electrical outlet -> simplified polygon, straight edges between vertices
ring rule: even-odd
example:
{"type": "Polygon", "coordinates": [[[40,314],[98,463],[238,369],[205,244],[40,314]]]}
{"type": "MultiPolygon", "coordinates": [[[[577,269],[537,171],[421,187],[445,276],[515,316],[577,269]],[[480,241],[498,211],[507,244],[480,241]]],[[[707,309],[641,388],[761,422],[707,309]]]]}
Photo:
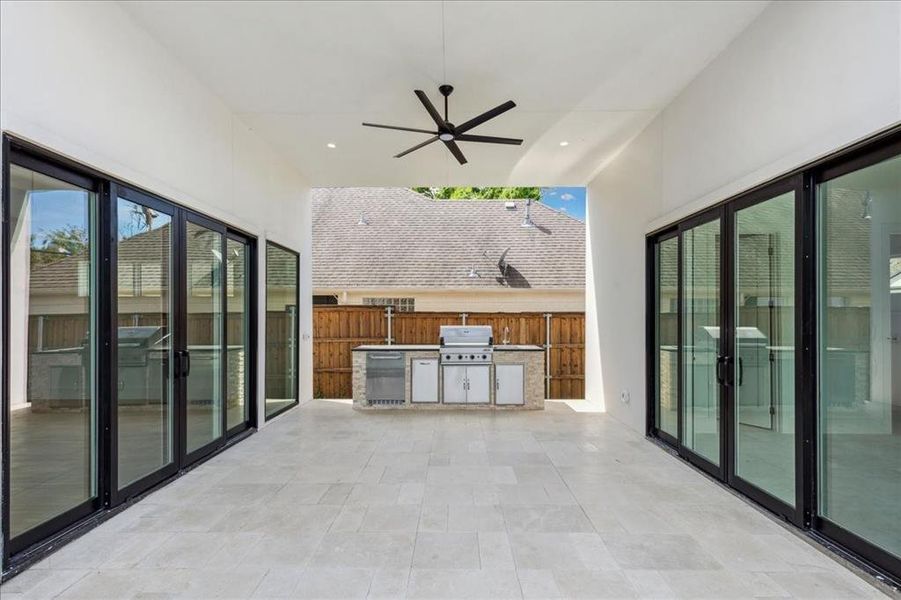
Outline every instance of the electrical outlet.
{"type": "Polygon", "coordinates": [[[631,396],[629,390],[626,389],[621,391],[620,399],[623,404],[629,404],[631,400],[631,396]]]}

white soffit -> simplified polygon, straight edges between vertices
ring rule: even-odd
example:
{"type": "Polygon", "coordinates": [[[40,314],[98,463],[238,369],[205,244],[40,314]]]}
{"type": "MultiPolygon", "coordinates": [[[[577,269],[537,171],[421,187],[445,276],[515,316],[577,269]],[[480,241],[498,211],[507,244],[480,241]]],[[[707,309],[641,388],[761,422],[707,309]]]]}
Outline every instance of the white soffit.
{"type": "Polygon", "coordinates": [[[600,164],[630,139],[766,7],[767,2],[197,2],[122,2],[124,9],[216,93],[249,125],[317,186],[498,185],[580,185],[586,183],[600,164]],[[422,134],[363,128],[364,121],[431,129],[430,119],[412,92],[423,88],[439,106],[438,85],[445,81],[456,87],[450,101],[450,119],[458,123],[512,98],[518,107],[470,132],[524,138],[522,147],[459,143],[470,163],[460,166],[439,142],[398,160],[393,155],[427,138],[422,134]]]}

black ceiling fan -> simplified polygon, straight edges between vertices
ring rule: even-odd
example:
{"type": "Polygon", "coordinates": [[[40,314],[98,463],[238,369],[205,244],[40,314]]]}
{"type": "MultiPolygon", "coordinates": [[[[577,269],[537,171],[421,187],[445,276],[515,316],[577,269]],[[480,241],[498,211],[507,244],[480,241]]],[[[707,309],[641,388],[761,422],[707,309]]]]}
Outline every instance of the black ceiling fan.
{"type": "Polygon", "coordinates": [[[448,119],[448,96],[454,91],[452,86],[445,84],[438,87],[444,99],[444,119],[440,114],[422,90],[413,90],[437,126],[437,131],[363,122],[363,126],[422,133],[430,134],[434,136],[396,155],[395,158],[399,158],[439,140],[441,140],[462,166],[468,162],[456,142],[475,142],[514,145],[521,145],[523,140],[519,139],[466,134],[470,130],[516,106],[513,101],[508,101],[459,125],[452,124],[448,119]]]}

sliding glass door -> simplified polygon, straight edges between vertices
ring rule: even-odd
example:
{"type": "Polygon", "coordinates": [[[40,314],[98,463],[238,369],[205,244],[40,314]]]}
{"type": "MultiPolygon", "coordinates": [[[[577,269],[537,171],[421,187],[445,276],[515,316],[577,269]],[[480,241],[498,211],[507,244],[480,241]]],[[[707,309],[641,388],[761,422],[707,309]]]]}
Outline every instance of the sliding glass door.
{"type": "Polygon", "coordinates": [[[186,379],[185,396],[186,454],[199,451],[220,439],[225,429],[223,404],[225,339],[223,282],[224,228],[192,215],[186,219],[185,237],[186,282],[184,304],[186,341],[181,356],[183,367],[182,376],[186,379]]]}
{"type": "Polygon", "coordinates": [[[176,467],[175,422],[176,407],[175,276],[175,209],[156,199],[126,188],[119,188],[116,206],[116,302],[117,310],[115,340],[116,360],[115,445],[117,490],[142,489],[174,471],[176,467]]]}
{"type": "Polygon", "coordinates": [[[819,210],[819,293],[817,302],[819,329],[818,443],[817,447],[819,528],[849,546],[872,555],[881,563],[901,573],[901,155],[901,144],[897,144],[893,154],[872,157],[869,165],[852,169],[839,167],[825,174],[816,191],[819,210]]]}
{"type": "Polygon", "coordinates": [[[800,179],[792,178],[754,192],[684,222],[653,242],[653,369],[654,393],[652,432],[677,447],[685,458],[788,518],[801,520],[796,508],[798,444],[796,411],[796,331],[797,288],[795,284],[797,191],[800,179]]]}
{"type": "Polygon", "coordinates": [[[673,446],[686,459],[796,525],[814,530],[887,572],[901,575],[901,130],[729,200],[718,207],[671,226],[648,239],[648,378],[648,433],[673,446]]]}
{"type": "Polygon", "coordinates": [[[690,452],[692,458],[699,459],[708,470],[718,470],[721,463],[722,380],[725,364],[721,349],[722,342],[721,279],[722,227],[720,211],[716,211],[700,222],[689,224],[682,230],[681,277],[682,300],[680,313],[681,331],[681,405],[682,447],[690,452]]]}
{"type": "Polygon", "coordinates": [[[795,513],[797,483],[796,464],[798,453],[796,430],[796,297],[795,273],[796,263],[796,179],[791,179],[738,200],[728,210],[732,231],[730,247],[731,272],[729,277],[730,371],[727,382],[731,419],[731,434],[728,450],[731,457],[729,473],[731,483],[775,510],[789,516],[795,513]]]}
{"type": "Polygon", "coordinates": [[[655,402],[655,425],[658,431],[672,443],[677,443],[679,436],[678,396],[679,374],[678,350],[679,252],[679,241],[676,233],[656,241],[654,248],[655,277],[653,297],[653,304],[655,308],[654,341],[654,358],[655,380],[660,383],[653,390],[655,402]]]}
{"type": "Polygon", "coordinates": [[[98,415],[95,370],[98,342],[97,313],[97,196],[94,182],[26,157],[19,157],[9,170],[9,288],[9,349],[8,412],[2,417],[8,424],[8,544],[16,551],[95,510],[98,502],[98,415]]]}
{"type": "Polygon", "coordinates": [[[252,337],[255,330],[252,320],[254,301],[251,274],[251,267],[254,256],[250,240],[230,231],[226,241],[226,360],[227,364],[226,403],[226,428],[231,436],[247,428],[251,422],[250,405],[253,384],[251,364],[254,359],[252,351],[252,337]]]}
{"type": "MultiPolygon", "coordinates": [[[[255,424],[256,311],[255,240],[210,218],[4,135],[2,153],[3,310],[2,469],[0,555],[5,569],[11,561],[26,560],[65,531],[106,508],[115,507],[161,483],[226,445],[227,436],[239,436],[255,424]]],[[[282,336],[273,336],[279,361],[273,363],[272,390],[277,402],[297,404],[297,255],[282,248],[272,260],[270,298],[279,316],[275,321],[282,336]]]]}

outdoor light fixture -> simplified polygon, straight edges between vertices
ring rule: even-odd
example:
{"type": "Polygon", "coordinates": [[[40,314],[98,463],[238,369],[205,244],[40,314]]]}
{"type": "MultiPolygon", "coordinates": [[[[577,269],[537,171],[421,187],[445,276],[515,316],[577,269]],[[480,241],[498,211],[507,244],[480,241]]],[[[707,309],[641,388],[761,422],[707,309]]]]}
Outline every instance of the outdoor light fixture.
{"type": "Polygon", "coordinates": [[[479,274],[478,273],[475,269],[473,264],[470,269],[468,274],[468,278],[479,278],[479,274]]]}
{"type": "Polygon", "coordinates": [[[332,143],[327,143],[327,147],[330,149],[334,149],[336,148],[336,144],[332,143]]]}
{"type": "Polygon", "coordinates": [[[365,215],[366,214],[361,212],[359,220],[357,224],[358,225],[369,225],[369,221],[366,219],[365,215]]]}

